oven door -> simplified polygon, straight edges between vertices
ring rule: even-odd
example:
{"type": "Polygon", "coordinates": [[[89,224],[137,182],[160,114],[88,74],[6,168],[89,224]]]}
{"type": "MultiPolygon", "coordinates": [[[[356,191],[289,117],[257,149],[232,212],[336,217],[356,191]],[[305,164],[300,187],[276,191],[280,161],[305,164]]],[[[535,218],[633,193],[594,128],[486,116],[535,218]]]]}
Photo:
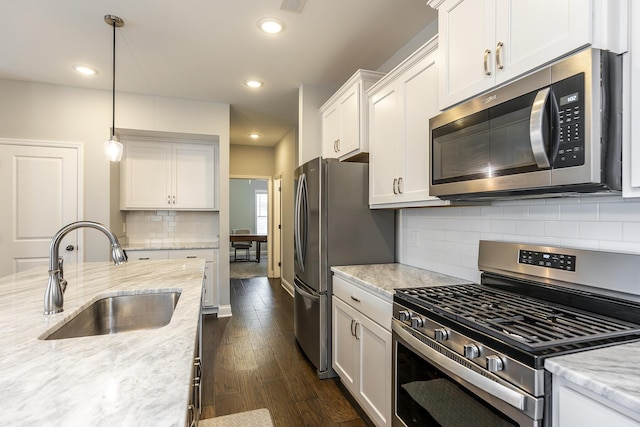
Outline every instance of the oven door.
{"type": "Polygon", "coordinates": [[[463,365],[464,359],[419,333],[415,332],[398,320],[393,319],[392,326],[393,348],[393,397],[392,401],[393,415],[393,426],[402,427],[434,426],[451,427],[467,426],[506,427],[542,426],[542,398],[535,398],[519,390],[488,372],[480,373],[470,366],[463,365]],[[449,355],[459,360],[452,360],[449,355]]]}

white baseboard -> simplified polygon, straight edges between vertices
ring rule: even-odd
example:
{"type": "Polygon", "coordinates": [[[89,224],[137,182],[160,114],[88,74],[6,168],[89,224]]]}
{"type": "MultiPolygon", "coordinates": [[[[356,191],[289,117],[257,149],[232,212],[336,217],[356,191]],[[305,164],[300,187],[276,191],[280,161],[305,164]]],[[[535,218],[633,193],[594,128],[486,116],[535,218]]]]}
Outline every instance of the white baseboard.
{"type": "Polygon", "coordinates": [[[292,285],[283,278],[281,278],[281,285],[293,298],[294,294],[294,289],[292,285]]]}
{"type": "Polygon", "coordinates": [[[231,305],[222,305],[218,307],[218,317],[232,317],[231,305]]]}

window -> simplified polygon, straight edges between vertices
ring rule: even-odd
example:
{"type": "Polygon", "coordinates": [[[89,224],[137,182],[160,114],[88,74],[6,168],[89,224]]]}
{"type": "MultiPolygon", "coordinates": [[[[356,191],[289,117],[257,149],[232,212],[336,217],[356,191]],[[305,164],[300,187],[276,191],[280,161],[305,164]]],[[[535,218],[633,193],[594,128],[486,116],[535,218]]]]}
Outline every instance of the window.
{"type": "Polygon", "coordinates": [[[256,226],[256,234],[267,234],[268,230],[268,196],[266,190],[256,190],[255,194],[256,226]]]}

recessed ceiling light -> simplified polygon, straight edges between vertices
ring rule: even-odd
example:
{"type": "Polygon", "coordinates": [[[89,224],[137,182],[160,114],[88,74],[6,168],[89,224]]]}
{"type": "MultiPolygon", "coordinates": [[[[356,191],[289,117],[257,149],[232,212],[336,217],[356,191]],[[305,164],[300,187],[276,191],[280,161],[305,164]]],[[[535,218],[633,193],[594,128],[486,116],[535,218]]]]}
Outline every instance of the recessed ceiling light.
{"type": "Polygon", "coordinates": [[[85,66],[81,65],[73,65],[73,69],[82,74],[87,75],[94,75],[98,73],[95,69],[85,66]]]}
{"type": "Polygon", "coordinates": [[[254,88],[258,88],[262,86],[263,86],[263,82],[259,80],[249,79],[244,81],[244,84],[249,87],[254,88]]]}
{"type": "Polygon", "coordinates": [[[272,18],[263,18],[258,23],[258,27],[263,31],[270,34],[276,34],[281,32],[284,28],[284,24],[280,20],[272,18]]]}
{"type": "Polygon", "coordinates": [[[250,132],[249,137],[253,139],[258,139],[261,135],[257,133],[251,133],[250,132]]]}

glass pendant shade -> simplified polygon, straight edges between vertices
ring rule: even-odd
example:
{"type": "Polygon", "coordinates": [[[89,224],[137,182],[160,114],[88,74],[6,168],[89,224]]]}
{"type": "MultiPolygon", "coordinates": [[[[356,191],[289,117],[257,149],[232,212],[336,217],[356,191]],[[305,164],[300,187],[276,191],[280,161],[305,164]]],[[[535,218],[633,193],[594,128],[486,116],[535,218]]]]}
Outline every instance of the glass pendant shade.
{"type": "Polygon", "coordinates": [[[123,145],[118,139],[117,135],[112,135],[104,144],[104,148],[105,154],[108,160],[112,162],[120,162],[122,157],[123,151],[123,145]]]}

